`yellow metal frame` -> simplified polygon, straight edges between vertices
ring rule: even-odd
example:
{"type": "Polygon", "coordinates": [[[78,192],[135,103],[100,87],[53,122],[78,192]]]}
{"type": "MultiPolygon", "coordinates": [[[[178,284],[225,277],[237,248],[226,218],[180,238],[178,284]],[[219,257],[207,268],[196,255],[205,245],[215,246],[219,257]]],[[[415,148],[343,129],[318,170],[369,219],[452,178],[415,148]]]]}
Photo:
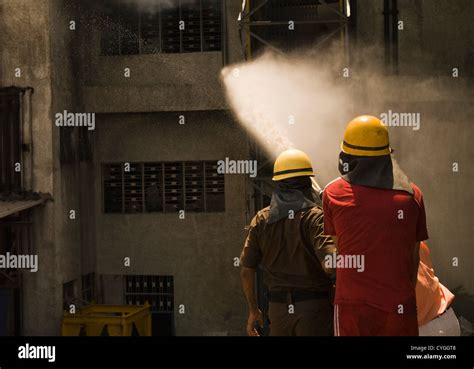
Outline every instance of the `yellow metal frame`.
{"type": "Polygon", "coordinates": [[[151,318],[150,305],[146,305],[89,305],[79,309],[79,312],[72,314],[65,312],[63,318],[61,332],[61,336],[79,336],[82,329],[86,336],[99,336],[106,325],[109,336],[131,336],[134,324],[140,336],[151,336],[151,318]]]}

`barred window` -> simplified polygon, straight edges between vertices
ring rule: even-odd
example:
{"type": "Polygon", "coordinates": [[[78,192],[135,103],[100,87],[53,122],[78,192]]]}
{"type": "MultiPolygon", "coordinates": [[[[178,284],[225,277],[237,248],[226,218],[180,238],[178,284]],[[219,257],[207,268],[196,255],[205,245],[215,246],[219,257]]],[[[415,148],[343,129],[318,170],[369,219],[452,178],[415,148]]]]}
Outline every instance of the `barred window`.
{"type": "Polygon", "coordinates": [[[113,163],[103,164],[103,187],[104,213],[140,213],[163,212],[176,212],[183,210],[191,212],[225,212],[225,190],[224,175],[217,173],[217,161],[192,161],[188,162],[123,163],[113,163]]]}
{"type": "Polygon", "coordinates": [[[21,162],[22,143],[21,140],[21,114],[20,110],[21,104],[21,90],[14,87],[0,88],[0,191],[22,191],[21,172],[15,171],[15,164],[21,162]]]}
{"type": "Polygon", "coordinates": [[[124,276],[125,300],[126,304],[133,305],[143,305],[147,303],[151,306],[151,311],[154,313],[173,313],[174,309],[174,300],[173,302],[174,289],[173,276],[156,276],[134,275],[124,276]]]}
{"type": "Polygon", "coordinates": [[[95,279],[95,275],[94,273],[90,273],[82,276],[82,298],[85,302],[89,303],[93,303],[96,299],[95,279]]]}
{"type": "Polygon", "coordinates": [[[140,305],[149,304],[151,312],[151,320],[152,336],[171,336],[175,334],[174,329],[174,311],[175,307],[174,300],[174,283],[173,276],[128,275],[124,277],[124,299],[126,304],[131,305],[140,305]]]}
{"type": "Polygon", "coordinates": [[[222,0],[169,0],[165,1],[149,0],[141,0],[133,3],[127,0],[106,0],[103,5],[103,14],[104,18],[101,37],[101,55],[127,55],[165,53],[179,53],[217,51],[221,51],[222,27],[222,0]]]}
{"type": "Polygon", "coordinates": [[[78,301],[77,300],[77,286],[78,282],[77,280],[73,280],[63,284],[63,310],[68,311],[69,311],[71,305],[77,305],[78,301]]]}

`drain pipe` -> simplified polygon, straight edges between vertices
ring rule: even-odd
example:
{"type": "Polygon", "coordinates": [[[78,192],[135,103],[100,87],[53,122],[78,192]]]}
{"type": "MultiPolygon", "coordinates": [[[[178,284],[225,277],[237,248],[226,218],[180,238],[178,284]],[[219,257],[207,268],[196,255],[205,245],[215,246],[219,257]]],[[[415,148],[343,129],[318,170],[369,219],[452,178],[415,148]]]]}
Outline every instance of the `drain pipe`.
{"type": "Polygon", "coordinates": [[[393,74],[398,74],[398,0],[392,0],[392,6],[391,10],[392,20],[392,70],[393,74]]]}
{"type": "Polygon", "coordinates": [[[390,0],[384,0],[383,17],[384,15],[384,40],[385,62],[385,70],[386,74],[390,74],[391,60],[391,50],[390,27],[390,0]]]}
{"type": "Polygon", "coordinates": [[[398,0],[384,0],[384,7],[383,11],[384,19],[384,37],[385,59],[385,68],[387,74],[398,74],[398,0]]]}

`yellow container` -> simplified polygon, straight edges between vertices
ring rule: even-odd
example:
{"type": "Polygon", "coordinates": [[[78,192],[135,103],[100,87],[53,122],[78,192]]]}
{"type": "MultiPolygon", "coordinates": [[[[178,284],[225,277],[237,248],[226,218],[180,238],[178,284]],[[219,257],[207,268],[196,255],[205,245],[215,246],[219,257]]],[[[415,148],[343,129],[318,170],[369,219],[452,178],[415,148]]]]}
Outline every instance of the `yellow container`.
{"type": "Polygon", "coordinates": [[[151,318],[150,305],[99,305],[95,304],[80,308],[76,314],[64,313],[61,330],[61,336],[77,336],[81,335],[90,336],[98,336],[102,335],[115,336],[131,336],[133,331],[134,325],[139,336],[151,336],[151,318]]]}

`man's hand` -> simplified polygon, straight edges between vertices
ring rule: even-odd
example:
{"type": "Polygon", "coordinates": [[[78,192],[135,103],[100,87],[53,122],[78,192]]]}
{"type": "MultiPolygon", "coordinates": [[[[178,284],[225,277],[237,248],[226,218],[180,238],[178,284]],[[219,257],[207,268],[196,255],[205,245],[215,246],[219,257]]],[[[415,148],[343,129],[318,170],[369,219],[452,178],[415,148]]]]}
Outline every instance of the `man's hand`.
{"type": "Polygon", "coordinates": [[[247,324],[247,334],[250,336],[260,336],[255,328],[255,322],[258,322],[260,327],[263,327],[263,323],[262,314],[258,307],[255,290],[255,269],[249,268],[242,266],[241,271],[241,277],[243,289],[249,308],[249,316],[247,324]]]}
{"type": "Polygon", "coordinates": [[[262,312],[258,309],[249,312],[249,316],[247,324],[247,332],[248,336],[259,336],[258,332],[255,328],[255,322],[258,322],[259,327],[263,327],[263,323],[262,312]]]}

